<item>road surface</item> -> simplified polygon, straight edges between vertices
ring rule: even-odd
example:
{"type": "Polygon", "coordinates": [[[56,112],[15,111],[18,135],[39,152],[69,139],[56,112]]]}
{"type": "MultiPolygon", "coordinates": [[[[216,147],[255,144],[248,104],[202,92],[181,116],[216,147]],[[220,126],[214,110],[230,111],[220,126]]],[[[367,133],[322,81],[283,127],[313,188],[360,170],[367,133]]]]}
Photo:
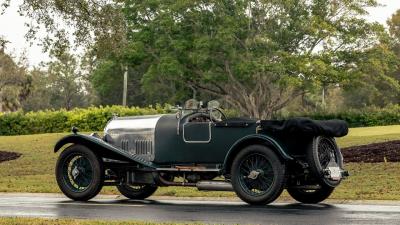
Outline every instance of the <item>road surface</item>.
{"type": "Polygon", "coordinates": [[[364,225],[371,224],[400,224],[400,205],[364,204],[329,204],[309,205],[290,203],[277,203],[266,206],[250,206],[238,201],[200,201],[178,200],[154,200],[138,201],[110,198],[97,198],[88,202],[73,202],[66,198],[58,196],[44,196],[38,195],[27,196],[9,195],[0,195],[0,217],[17,217],[73,218],[127,220],[142,220],[160,222],[198,222],[216,224],[298,224],[360,224],[364,225]]]}

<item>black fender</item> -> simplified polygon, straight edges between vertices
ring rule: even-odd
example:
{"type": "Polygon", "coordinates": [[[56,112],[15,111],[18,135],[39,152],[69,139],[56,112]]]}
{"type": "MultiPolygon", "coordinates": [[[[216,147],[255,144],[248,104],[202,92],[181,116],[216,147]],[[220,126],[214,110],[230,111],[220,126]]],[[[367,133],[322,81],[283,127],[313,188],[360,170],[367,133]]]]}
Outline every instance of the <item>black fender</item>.
{"type": "Polygon", "coordinates": [[[285,161],[291,161],[295,159],[288,154],[287,154],[280,144],[275,140],[273,138],[266,135],[256,134],[251,134],[253,135],[248,135],[240,139],[233,144],[230,148],[226,156],[225,157],[223,165],[223,173],[229,173],[231,164],[232,164],[233,159],[241,149],[245,146],[252,144],[266,144],[272,147],[272,151],[273,150],[277,153],[279,157],[285,161]]]}
{"type": "Polygon", "coordinates": [[[155,168],[155,166],[149,161],[145,160],[138,156],[132,155],[121,149],[117,148],[97,137],[92,136],[88,135],[78,134],[73,134],[66,136],[59,140],[56,144],[54,148],[55,153],[59,151],[63,146],[70,144],[78,144],[83,145],[87,147],[92,150],[95,154],[99,154],[102,157],[119,160],[134,162],[138,164],[146,167],[155,168]]]}

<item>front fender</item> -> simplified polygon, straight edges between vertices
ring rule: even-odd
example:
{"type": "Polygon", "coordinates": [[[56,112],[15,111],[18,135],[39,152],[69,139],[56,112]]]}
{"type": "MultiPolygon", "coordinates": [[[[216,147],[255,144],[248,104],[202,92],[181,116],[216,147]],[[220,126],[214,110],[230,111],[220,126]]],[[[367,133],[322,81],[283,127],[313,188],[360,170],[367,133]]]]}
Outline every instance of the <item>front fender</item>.
{"type": "Polygon", "coordinates": [[[138,163],[139,164],[148,167],[155,168],[154,164],[147,161],[138,156],[130,154],[123,150],[113,146],[99,138],[92,136],[88,135],[76,134],[72,134],[67,136],[66,136],[61,139],[55,144],[54,151],[55,153],[59,151],[62,147],[68,144],[80,144],[85,146],[92,150],[94,153],[98,154],[103,157],[120,160],[125,160],[138,163]]]}
{"type": "Polygon", "coordinates": [[[265,143],[273,147],[273,148],[280,158],[281,157],[283,160],[290,161],[295,159],[288,154],[286,152],[277,141],[276,142],[273,138],[266,135],[256,134],[251,134],[253,135],[248,135],[240,139],[233,144],[230,148],[226,156],[225,157],[223,167],[223,171],[225,172],[229,171],[232,162],[235,155],[245,146],[256,143],[261,143],[265,144],[265,143]]]}

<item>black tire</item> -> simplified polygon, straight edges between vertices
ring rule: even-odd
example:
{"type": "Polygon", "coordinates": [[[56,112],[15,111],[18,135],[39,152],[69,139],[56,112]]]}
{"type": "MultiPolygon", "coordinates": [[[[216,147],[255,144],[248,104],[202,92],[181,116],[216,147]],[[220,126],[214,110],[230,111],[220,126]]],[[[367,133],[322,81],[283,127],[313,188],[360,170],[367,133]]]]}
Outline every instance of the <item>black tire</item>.
{"type": "Polygon", "coordinates": [[[307,190],[295,188],[288,188],[287,190],[290,195],[291,196],[296,200],[302,203],[311,204],[315,204],[323,201],[329,197],[333,191],[334,187],[324,185],[320,187],[322,188],[321,189],[311,190],[307,190]]]}
{"type": "Polygon", "coordinates": [[[321,136],[313,137],[313,140],[307,150],[306,158],[309,165],[311,173],[315,176],[320,184],[324,186],[335,187],[340,184],[340,180],[334,180],[324,177],[324,171],[328,166],[328,165],[325,159],[330,159],[334,160],[337,165],[341,168],[343,168],[343,158],[337,145],[334,138],[321,136]],[[324,155],[327,155],[329,152],[333,154],[333,156],[326,156],[329,158],[324,158],[324,155]]]}
{"type": "Polygon", "coordinates": [[[233,188],[239,198],[249,204],[256,205],[264,205],[273,202],[283,191],[286,179],[285,178],[285,165],[273,151],[267,147],[262,145],[252,145],[241,150],[232,163],[231,174],[231,180],[233,188]],[[259,173],[253,177],[252,173],[259,173]]]}
{"type": "Polygon", "coordinates": [[[59,187],[64,194],[69,198],[78,201],[86,201],[96,196],[100,191],[103,186],[104,180],[104,171],[102,159],[96,155],[93,151],[82,145],[74,144],[65,149],[59,156],[56,166],[56,179],[59,187]]]}
{"type": "Polygon", "coordinates": [[[117,185],[117,188],[120,193],[124,196],[130,199],[141,200],[145,199],[152,195],[158,188],[157,186],[151,185],[142,185],[132,186],[125,184],[123,185],[117,185]]]}

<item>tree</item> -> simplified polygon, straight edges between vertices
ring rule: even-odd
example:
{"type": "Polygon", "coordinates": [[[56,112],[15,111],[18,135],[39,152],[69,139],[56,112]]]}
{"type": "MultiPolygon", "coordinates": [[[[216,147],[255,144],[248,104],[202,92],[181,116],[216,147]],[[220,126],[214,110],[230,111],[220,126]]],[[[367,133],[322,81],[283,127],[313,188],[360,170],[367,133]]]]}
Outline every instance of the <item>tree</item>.
{"type": "Polygon", "coordinates": [[[29,94],[25,100],[21,102],[22,108],[25,111],[35,111],[54,108],[51,104],[52,95],[54,92],[51,87],[49,79],[46,72],[40,68],[33,68],[29,73],[32,80],[31,86],[29,94]]]}
{"type": "Polygon", "coordinates": [[[367,14],[365,8],[378,5],[375,0],[351,0],[347,1],[325,0],[296,1],[292,0],[237,0],[231,1],[217,0],[169,1],[160,0],[142,1],[134,0],[54,1],[35,0],[22,2],[21,12],[46,28],[51,36],[46,39],[46,43],[62,43],[67,42],[64,29],[55,22],[60,20],[71,26],[77,43],[96,43],[91,45],[94,58],[99,62],[106,60],[121,63],[143,73],[144,90],[151,93],[160,92],[153,86],[162,82],[162,86],[173,84],[184,93],[190,90],[208,94],[222,99],[245,114],[256,118],[270,118],[276,112],[286,106],[295,98],[318,86],[325,90],[331,83],[340,83],[356,76],[361,69],[357,64],[356,55],[377,44],[379,33],[384,32],[382,26],[367,22],[362,16],[367,14]]]}
{"type": "Polygon", "coordinates": [[[387,23],[389,27],[389,31],[391,35],[397,39],[397,41],[400,41],[400,10],[399,8],[387,21],[387,23]]]}
{"type": "Polygon", "coordinates": [[[55,108],[64,108],[69,110],[75,107],[80,107],[89,105],[88,97],[85,86],[86,82],[82,74],[77,60],[74,56],[66,52],[60,55],[56,55],[54,60],[47,64],[48,69],[45,75],[45,79],[47,79],[46,88],[51,89],[51,95],[50,104],[55,108]]]}
{"type": "MultiPolygon", "coordinates": [[[[387,21],[387,23],[389,27],[389,31],[392,38],[394,38],[394,43],[392,43],[392,48],[391,48],[399,59],[400,59],[400,9],[398,10],[397,10],[395,14],[393,14],[391,18],[387,21]]],[[[395,72],[395,76],[400,82],[400,69],[395,72]]],[[[397,102],[400,103],[400,100],[397,102]]]]}
{"type": "MultiPolygon", "coordinates": [[[[39,38],[46,50],[55,49],[64,49],[72,45],[71,40],[77,45],[86,46],[90,46],[95,42],[100,46],[102,51],[96,53],[101,54],[109,54],[118,50],[122,46],[124,46],[125,32],[125,24],[121,6],[123,5],[123,1],[119,0],[76,0],[72,1],[62,0],[31,0],[29,1],[22,1],[19,6],[19,13],[24,16],[31,19],[30,23],[27,23],[29,30],[25,36],[29,39],[35,39],[39,38]],[[43,29],[47,31],[47,35],[43,37],[44,36],[36,34],[43,29]]],[[[1,11],[5,11],[10,6],[11,0],[3,0],[0,6],[1,11]]]]}
{"type": "Polygon", "coordinates": [[[367,14],[364,7],[377,5],[375,1],[319,1],[275,1],[271,0],[259,1],[158,1],[137,1],[131,0],[126,2],[125,9],[128,27],[131,52],[140,54],[139,66],[143,61],[149,65],[143,79],[148,80],[162,79],[183,83],[187,86],[223,99],[229,104],[246,115],[258,118],[270,118],[276,112],[289,104],[292,100],[301,95],[314,85],[326,86],[331,83],[338,83],[353,76],[359,69],[355,63],[353,56],[360,51],[371,46],[377,41],[377,35],[384,29],[376,24],[369,23],[357,16],[367,14]],[[143,52],[148,53],[143,57],[143,52]]]}
{"type": "Polygon", "coordinates": [[[343,85],[345,105],[355,108],[360,108],[368,106],[384,107],[390,104],[394,104],[399,103],[400,95],[400,80],[396,79],[394,75],[396,71],[398,71],[400,63],[399,59],[391,49],[386,44],[379,44],[368,50],[359,54],[357,58],[360,69],[356,75],[357,77],[348,82],[343,85]]]}
{"type": "Polygon", "coordinates": [[[20,107],[21,101],[25,99],[29,93],[31,80],[29,76],[27,76],[26,69],[25,67],[16,63],[12,57],[4,52],[5,45],[6,41],[0,39],[0,112],[5,111],[17,111],[20,107]]]}
{"type": "Polygon", "coordinates": [[[30,92],[26,100],[22,102],[22,106],[25,111],[35,111],[47,109],[58,109],[63,108],[69,110],[76,107],[86,107],[97,101],[93,96],[91,88],[88,83],[87,77],[82,74],[81,68],[75,56],[68,53],[64,53],[60,55],[53,55],[52,61],[35,68],[29,72],[30,76],[32,80],[30,92]]]}
{"type": "MultiPolygon", "coordinates": [[[[83,46],[90,51],[90,55],[101,62],[109,57],[118,59],[122,50],[126,45],[126,35],[125,22],[122,7],[124,1],[96,0],[91,1],[81,0],[76,1],[54,0],[34,0],[30,1],[23,1],[19,6],[19,13],[33,20],[28,24],[29,30],[25,36],[29,39],[35,39],[40,37],[40,41],[47,50],[59,51],[60,55],[65,48],[75,45],[74,47],[83,46]],[[37,35],[37,32],[43,29],[47,31],[47,35],[43,37],[37,35]]],[[[2,6],[5,8],[9,7],[11,0],[5,0],[2,6]]],[[[120,66],[126,67],[125,62],[119,60],[120,66]]]]}
{"type": "MultiPolygon", "coordinates": [[[[146,66],[142,65],[143,66],[128,66],[128,96],[127,101],[128,105],[144,106],[155,103],[169,103],[174,104],[191,98],[190,90],[182,84],[177,82],[162,79],[161,77],[146,79],[147,80],[142,79],[145,72],[146,66]]],[[[123,79],[123,71],[124,69],[117,60],[113,58],[99,61],[97,66],[90,74],[90,81],[99,98],[99,103],[105,105],[110,105],[121,104],[123,79]]]]}

